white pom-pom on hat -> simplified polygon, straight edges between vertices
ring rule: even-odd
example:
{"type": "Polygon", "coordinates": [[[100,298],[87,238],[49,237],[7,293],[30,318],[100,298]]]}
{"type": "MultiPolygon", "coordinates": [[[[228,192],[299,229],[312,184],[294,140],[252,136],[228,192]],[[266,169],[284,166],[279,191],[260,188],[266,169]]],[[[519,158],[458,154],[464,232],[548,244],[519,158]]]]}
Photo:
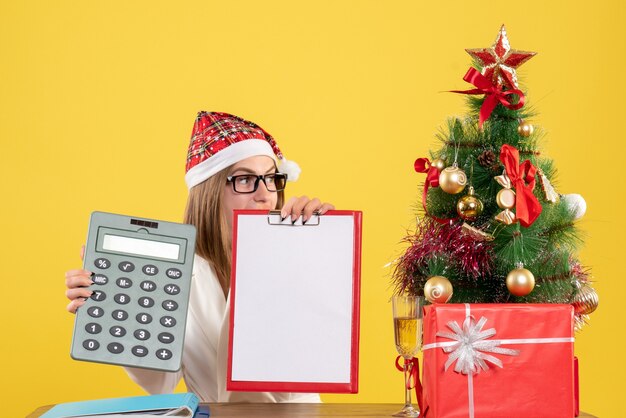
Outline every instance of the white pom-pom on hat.
{"type": "Polygon", "coordinates": [[[279,166],[279,172],[282,173],[287,174],[287,181],[293,181],[293,182],[297,181],[301,172],[301,168],[296,162],[288,160],[283,157],[279,166]]]}

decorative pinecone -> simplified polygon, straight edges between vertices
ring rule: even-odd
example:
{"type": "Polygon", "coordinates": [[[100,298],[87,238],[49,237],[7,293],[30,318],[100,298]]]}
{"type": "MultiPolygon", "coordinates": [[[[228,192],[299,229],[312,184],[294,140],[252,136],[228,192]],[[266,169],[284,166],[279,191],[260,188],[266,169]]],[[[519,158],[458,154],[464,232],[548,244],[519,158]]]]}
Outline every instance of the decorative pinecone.
{"type": "Polygon", "coordinates": [[[491,168],[494,164],[495,163],[497,158],[495,154],[492,150],[484,150],[478,157],[478,161],[480,165],[486,168],[491,168]]]}

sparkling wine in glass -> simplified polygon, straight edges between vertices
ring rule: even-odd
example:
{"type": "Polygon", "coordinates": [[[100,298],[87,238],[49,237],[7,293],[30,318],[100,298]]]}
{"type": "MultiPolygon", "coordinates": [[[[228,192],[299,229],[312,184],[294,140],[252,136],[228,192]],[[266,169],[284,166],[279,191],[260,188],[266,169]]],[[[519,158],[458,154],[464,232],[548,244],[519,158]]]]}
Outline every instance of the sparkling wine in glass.
{"type": "Polygon", "coordinates": [[[403,409],[392,415],[402,417],[418,417],[420,413],[419,409],[415,408],[412,404],[411,399],[411,380],[413,364],[413,359],[421,349],[422,339],[422,309],[424,302],[424,297],[409,295],[396,295],[392,297],[395,342],[398,353],[403,357],[404,361],[405,404],[403,409]]]}

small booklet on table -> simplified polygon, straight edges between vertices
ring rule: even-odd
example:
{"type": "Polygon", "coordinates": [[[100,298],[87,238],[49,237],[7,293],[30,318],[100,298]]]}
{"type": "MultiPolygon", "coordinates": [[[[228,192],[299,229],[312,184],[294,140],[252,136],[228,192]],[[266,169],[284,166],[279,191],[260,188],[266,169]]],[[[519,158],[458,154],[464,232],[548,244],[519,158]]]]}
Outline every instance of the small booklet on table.
{"type": "MultiPolygon", "coordinates": [[[[161,416],[192,418],[198,408],[199,400],[194,393],[182,393],[180,394],[170,394],[91,400],[58,404],[43,414],[40,418],[54,418],[95,417],[99,418],[112,417],[124,417],[131,416],[135,418],[161,416]]],[[[208,413],[204,413],[203,417],[208,417],[208,413]]]]}

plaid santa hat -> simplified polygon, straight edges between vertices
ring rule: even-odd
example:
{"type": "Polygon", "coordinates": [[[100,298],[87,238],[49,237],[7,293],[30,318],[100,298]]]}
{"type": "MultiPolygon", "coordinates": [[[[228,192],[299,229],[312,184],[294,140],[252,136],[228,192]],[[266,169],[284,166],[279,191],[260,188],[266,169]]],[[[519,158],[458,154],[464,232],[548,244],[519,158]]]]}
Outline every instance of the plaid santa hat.
{"type": "Polygon", "coordinates": [[[200,111],[197,116],[194,125],[188,150],[186,168],[185,181],[189,189],[209,178],[220,171],[242,160],[253,156],[262,155],[268,156],[280,163],[279,172],[287,174],[288,181],[297,181],[301,170],[295,162],[286,160],[277,145],[273,137],[259,126],[254,123],[228,113],[200,111]]]}

